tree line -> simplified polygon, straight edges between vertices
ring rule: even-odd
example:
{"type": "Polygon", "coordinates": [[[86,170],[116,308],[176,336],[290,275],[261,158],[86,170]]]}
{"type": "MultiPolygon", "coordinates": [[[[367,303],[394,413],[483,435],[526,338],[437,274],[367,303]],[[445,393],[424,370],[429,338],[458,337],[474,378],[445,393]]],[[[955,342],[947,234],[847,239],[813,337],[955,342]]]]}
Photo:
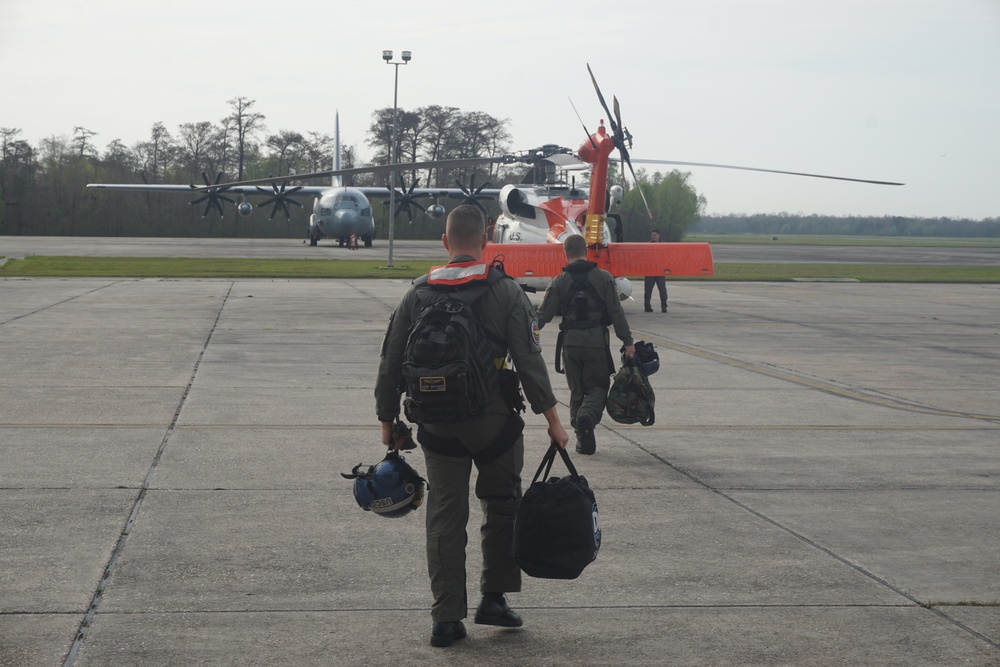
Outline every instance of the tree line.
{"type": "Polygon", "coordinates": [[[822,235],[905,236],[979,238],[1000,237],[1000,218],[989,218],[978,220],[945,217],[929,218],[894,216],[849,216],[809,215],[780,213],[745,215],[739,214],[703,216],[692,231],[696,233],[735,234],[763,234],[768,235],[789,234],[822,235]]]}
{"type": "MultiPolygon", "coordinates": [[[[159,122],[153,124],[148,138],[128,145],[116,137],[101,152],[95,142],[96,132],[76,126],[71,137],[51,135],[34,146],[21,138],[19,128],[0,127],[0,234],[106,236],[229,236],[264,237],[304,235],[309,212],[308,205],[288,223],[284,218],[268,221],[268,211],[259,211],[247,218],[238,217],[233,206],[227,206],[223,220],[202,205],[190,206],[182,194],[150,192],[98,191],[85,189],[87,183],[203,184],[204,180],[232,181],[331,170],[336,139],[325,133],[288,130],[269,131],[253,100],[239,96],[228,101],[229,113],[218,122],[203,121],[182,124],[172,132],[159,122]]],[[[485,114],[434,105],[414,110],[398,110],[396,154],[401,162],[487,156],[510,151],[509,122],[485,114]]],[[[467,184],[475,173],[479,185],[488,178],[496,183],[514,177],[495,164],[476,169],[432,170],[403,174],[408,186],[419,177],[421,187],[455,186],[455,179],[467,184]]],[[[365,143],[374,151],[374,163],[387,164],[391,149],[393,110],[389,108],[374,111],[365,143]]],[[[341,166],[346,169],[358,166],[355,146],[341,145],[341,166]]],[[[385,176],[361,175],[346,180],[349,185],[386,185],[385,176]]],[[[386,212],[377,207],[376,215],[385,227],[386,212]]]]}

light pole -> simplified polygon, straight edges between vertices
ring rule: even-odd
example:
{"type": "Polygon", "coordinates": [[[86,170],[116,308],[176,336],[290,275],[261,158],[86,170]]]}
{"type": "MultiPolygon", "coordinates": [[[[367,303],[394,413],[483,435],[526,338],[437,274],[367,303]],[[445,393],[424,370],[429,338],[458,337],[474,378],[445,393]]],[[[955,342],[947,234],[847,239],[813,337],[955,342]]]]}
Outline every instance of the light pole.
{"type": "MultiPolygon", "coordinates": [[[[390,164],[395,165],[398,161],[397,138],[398,92],[398,66],[407,64],[411,59],[411,51],[401,51],[401,62],[392,62],[393,50],[383,50],[382,55],[384,61],[388,64],[395,66],[394,98],[393,112],[392,141],[389,152],[390,158],[390,164]]],[[[395,215],[395,181],[396,173],[394,169],[390,171],[389,178],[390,197],[389,202],[388,249],[388,267],[393,268],[394,221],[395,215]]]]}

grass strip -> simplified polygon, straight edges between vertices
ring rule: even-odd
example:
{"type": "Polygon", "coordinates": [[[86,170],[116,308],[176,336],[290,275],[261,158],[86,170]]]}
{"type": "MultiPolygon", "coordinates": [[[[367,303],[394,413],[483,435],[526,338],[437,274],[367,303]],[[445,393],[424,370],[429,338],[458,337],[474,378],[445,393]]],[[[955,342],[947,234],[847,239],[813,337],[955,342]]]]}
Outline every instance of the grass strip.
{"type": "Polygon", "coordinates": [[[990,237],[894,237],[853,235],[757,234],[687,234],[683,240],[690,242],[705,242],[722,245],[784,245],[807,246],[854,246],[964,248],[1000,248],[1000,238],[990,237]]]}
{"type": "MultiPolygon", "coordinates": [[[[350,279],[383,278],[412,279],[427,272],[431,266],[440,264],[442,260],[408,260],[389,269],[382,261],[358,260],[327,260],[220,258],[150,258],[29,256],[22,259],[12,259],[0,266],[0,277],[124,277],[147,278],[327,278],[350,279]]],[[[802,280],[854,280],[862,282],[950,283],[1000,283],[1000,266],[941,266],[907,265],[716,263],[714,277],[671,278],[671,280],[700,281],[751,281],[768,282],[802,280]]]]}
{"type": "Polygon", "coordinates": [[[237,278],[415,278],[443,261],[419,260],[396,262],[391,269],[386,266],[386,262],[357,260],[271,259],[227,258],[139,258],[117,257],[29,256],[22,259],[11,259],[0,267],[0,276],[45,277],[237,278]]]}

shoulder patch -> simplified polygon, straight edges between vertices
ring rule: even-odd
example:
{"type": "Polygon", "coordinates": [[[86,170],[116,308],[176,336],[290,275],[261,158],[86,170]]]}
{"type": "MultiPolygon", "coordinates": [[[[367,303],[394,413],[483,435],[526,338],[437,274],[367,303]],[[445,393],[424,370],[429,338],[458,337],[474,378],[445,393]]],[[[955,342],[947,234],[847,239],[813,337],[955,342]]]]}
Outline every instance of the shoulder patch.
{"type": "Polygon", "coordinates": [[[535,346],[541,348],[540,339],[540,330],[537,318],[531,320],[530,326],[532,339],[535,346]]]}

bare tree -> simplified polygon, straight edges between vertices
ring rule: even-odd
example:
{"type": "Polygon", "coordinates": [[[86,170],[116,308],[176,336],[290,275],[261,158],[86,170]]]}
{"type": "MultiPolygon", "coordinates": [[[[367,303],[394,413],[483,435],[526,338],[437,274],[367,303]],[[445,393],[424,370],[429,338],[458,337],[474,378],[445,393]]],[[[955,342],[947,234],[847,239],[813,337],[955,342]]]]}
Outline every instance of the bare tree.
{"type": "Polygon", "coordinates": [[[76,146],[76,155],[79,157],[93,156],[97,154],[96,148],[90,141],[97,133],[82,127],[78,126],[74,128],[74,136],[73,141],[76,146]]]}
{"type": "Polygon", "coordinates": [[[263,114],[251,111],[251,107],[255,104],[255,100],[249,100],[244,97],[240,96],[228,101],[233,110],[228,118],[232,121],[232,126],[236,133],[238,157],[238,180],[244,180],[245,172],[245,161],[250,148],[248,144],[252,140],[253,132],[265,130],[263,122],[265,118],[263,114]]]}
{"type": "MultiPolygon", "coordinates": [[[[332,165],[332,155],[334,144],[334,138],[326,134],[311,131],[307,132],[308,138],[304,140],[304,155],[306,159],[306,169],[311,172],[321,171],[332,165]]],[[[347,161],[346,146],[342,151],[342,161],[347,161]]]]}
{"type": "Polygon", "coordinates": [[[287,130],[282,130],[275,134],[268,136],[266,145],[276,151],[278,159],[277,175],[284,175],[292,173],[293,168],[304,148],[304,137],[299,133],[287,130]]]}
{"type": "Polygon", "coordinates": [[[204,121],[195,123],[185,123],[179,126],[179,160],[192,181],[196,180],[199,174],[208,170],[209,153],[215,140],[215,131],[209,121],[204,121]]]}

